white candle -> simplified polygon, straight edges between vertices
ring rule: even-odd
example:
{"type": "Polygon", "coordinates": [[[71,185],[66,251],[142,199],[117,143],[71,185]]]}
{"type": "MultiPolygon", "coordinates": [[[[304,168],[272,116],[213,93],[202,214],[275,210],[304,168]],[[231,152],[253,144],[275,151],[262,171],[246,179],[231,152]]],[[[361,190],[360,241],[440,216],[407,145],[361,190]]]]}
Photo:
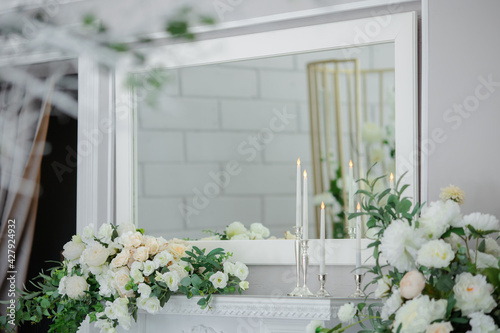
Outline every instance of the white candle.
{"type": "Polygon", "coordinates": [[[394,176],[392,172],[390,174],[390,184],[391,194],[394,190],[394,176]]]}
{"type": "Polygon", "coordinates": [[[348,202],[348,209],[349,213],[353,213],[354,211],[354,204],[353,197],[354,193],[353,192],[354,182],[353,169],[353,165],[352,160],[350,160],[349,165],[349,177],[347,186],[348,188],[348,197],[349,195],[348,202]]]}
{"type": "MultiPolygon", "coordinates": [[[[356,220],[356,270],[356,274],[361,274],[361,268],[360,270],[361,264],[361,217],[357,215],[356,220]]],[[[360,205],[358,201],[357,207],[357,211],[359,214],[360,210],[360,205]]]]}
{"type": "Polygon", "coordinates": [[[307,174],[306,170],[304,170],[303,175],[303,211],[303,239],[306,240],[308,239],[308,195],[307,178],[307,174]]]}
{"type": "Polygon", "coordinates": [[[297,161],[297,169],[296,190],[296,226],[298,229],[301,225],[301,215],[300,217],[301,211],[301,172],[300,157],[297,161]]]}
{"type": "Polygon", "coordinates": [[[319,274],[323,275],[324,273],[325,275],[325,233],[326,229],[325,216],[325,206],[323,202],[322,202],[321,206],[320,225],[320,247],[321,245],[320,252],[320,263],[319,274]]]}

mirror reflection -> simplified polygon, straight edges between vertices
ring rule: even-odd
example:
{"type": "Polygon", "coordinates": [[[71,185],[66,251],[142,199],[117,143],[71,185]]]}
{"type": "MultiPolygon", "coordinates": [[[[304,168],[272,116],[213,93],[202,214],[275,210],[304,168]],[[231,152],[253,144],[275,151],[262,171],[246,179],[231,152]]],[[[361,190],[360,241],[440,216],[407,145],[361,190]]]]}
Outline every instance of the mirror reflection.
{"type": "MultiPolygon", "coordinates": [[[[316,210],[311,207],[324,201],[328,208],[327,238],[346,238],[348,224],[342,212],[347,209],[348,160],[353,160],[355,179],[362,175],[373,162],[377,162],[377,174],[384,174],[394,169],[394,44],[388,43],[355,48],[332,50],[183,68],[172,70],[161,94],[153,104],[146,99],[138,103],[136,127],[137,184],[136,188],[138,225],[156,235],[168,234],[172,237],[198,239],[211,236],[202,230],[222,232],[234,221],[242,222],[252,238],[251,224],[259,223],[269,229],[271,236],[283,239],[295,224],[296,160],[300,157],[302,166],[309,172],[310,238],[318,236],[316,210]]],[[[241,226],[234,223],[230,231],[243,233],[241,226]]],[[[255,224],[252,229],[266,235],[260,226],[255,224]]]]}

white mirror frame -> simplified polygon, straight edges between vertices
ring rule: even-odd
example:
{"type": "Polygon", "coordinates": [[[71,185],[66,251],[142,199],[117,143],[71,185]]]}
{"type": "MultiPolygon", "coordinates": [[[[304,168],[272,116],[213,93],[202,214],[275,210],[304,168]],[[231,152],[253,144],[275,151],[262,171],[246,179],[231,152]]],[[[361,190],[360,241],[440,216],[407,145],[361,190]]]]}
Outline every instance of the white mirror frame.
{"type": "MultiPolygon", "coordinates": [[[[174,44],[142,50],[148,52],[148,67],[134,67],[126,60],[117,65],[115,76],[116,162],[116,223],[137,222],[135,165],[136,155],[134,132],[134,115],[135,105],[132,91],[124,86],[125,79],[129,73],[137,73],[153,66],[168,68],[210,64],[339,48],[348,48],[388,42],[393,42],[395,46],[396,163],[396,177],[399,178],[404,172],[408,172],[402,182],[411,185],[407,192],[419,201],[418,139],[417,50],[417,16],[415,12],[408,12],[380,17],[375,17],[242,35],[203,40],[204,34],[199,35],[199,41],[174,44]]],[[[208,248],[221,247],[232,252],[247,264],[294,264],[293,241],[267,240],[265,241],[224,241],[196,242],[199,246],[208,248]]],[[[327,264],[354,264],[354,240],[327,240],[332,251],[327,257],[327,264]]],[[[314,240],[311,245],[313,253],[316,246],[314,240]]]]}

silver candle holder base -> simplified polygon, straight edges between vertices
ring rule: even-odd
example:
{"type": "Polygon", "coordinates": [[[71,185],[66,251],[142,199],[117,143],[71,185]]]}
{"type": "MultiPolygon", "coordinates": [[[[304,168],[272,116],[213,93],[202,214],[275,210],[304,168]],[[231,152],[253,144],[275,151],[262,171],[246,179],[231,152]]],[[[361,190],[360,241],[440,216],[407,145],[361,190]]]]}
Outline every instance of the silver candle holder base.
{"type": "Polygon", "coordinates": [[[288,292],[288,296],[299,296],[302,291],[302,287],[300,285],[300,275],[302,256],[301,249],[302,231],[302,227],[298,227],[294,227],[296,237],[295,244],[295,248],[296,270],[296,286],[289,294],[288,292]]]}
{"type": "Polygon", "coordinates": [[[366,294],[362,291],[361,287],[362,279],[362,275],[360,274],[355,274],[354,277],[355,277],[356,289],[354,293],[349,296],[351,298],[362,298],[366,297],[366,294]]]}
{"type": "Polygon", "coordinates": [[[307,286],[307,273],[309,257],[308,254],[308,240],[302,240],[302,262],[303,284],[300,293],[296,296],[303,297],[308,297],[313,296],[315,295],[311,292],[307,286]]]}
{"type": "Polygon", "coordinates": [[[331,295],[326,291],[325,287],[326,279],[327,274],[318,274],[318,279],[320,283],[320,288],[316,294],[314,295],[317,297],[328,297],[331,295]]]}
{"type": "Polygon", "coordinates": [[[348,227],[348,233],[349,239],[356,239],[356,227],[348,227]]]}

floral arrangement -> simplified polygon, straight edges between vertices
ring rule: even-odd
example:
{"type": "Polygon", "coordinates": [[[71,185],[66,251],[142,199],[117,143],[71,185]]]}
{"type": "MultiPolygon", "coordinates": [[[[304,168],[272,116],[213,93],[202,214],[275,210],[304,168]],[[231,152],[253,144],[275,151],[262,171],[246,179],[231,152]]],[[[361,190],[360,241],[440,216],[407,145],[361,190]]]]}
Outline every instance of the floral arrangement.
{"type": "Polygon", "coordinates": [[[247,229],[243,223],[236,221],[228,225],[222,233],[215,232],[210,230],[205,230],[203,231],[211,235],[200,240],[262,240],[266,239],[270,237],[270,230],[261,223],[252,223],[248,229],[247,229]]]}
{"type": "Polygon", "coordinates": [[[101,332],[112,333],[117,326],[127,330],[131,327],[132,319],[137,320],[137,310],[143,310],[153,314],[159,311],[174,293],[184,294],[189,298],[201,296],[197,303],[203,308],[209,306],[213,294],[239,293],[249,288],[247,266],[239,262],[234,263],[229,260],[230,254],[226,254],[223,249],[217,248],[208,253],[181,240],[175,239],[167,242],[164,238],[144,235],[144,230],[137,230],[133,224],[118,225],[103,224],[95,236],[93,226],[86,227],[81,235],[73,236],[72,240],[65,244],[63,254],[65,260],[50,270],[50,274],[41,273],[33,283],[38,290],[34,292],[19,291],[15,313],[0,317],[0,327],[6,331],[14,331],[15,327],[29,322],[36,323],[47,317],[52,320],[49,332],[77,332],[80,325],[88,316],[101,332]]]}
{"type": "Polygon", "coordinates": [[[362,212],[349,215],[351,219],[363,214],[368,216],[367,227],[376,233],[376,239],[369,245],[373,250],[375,265],[366,269],[376,277],[369,284],[376,284],[375,297],[382,298],[383,303],[347,303],[340,308],[338,314],[341,324],[331,329],[324,328],[322,322],[311,322],[307,332],[341,332],[350,327],[360,325],[363,332],[424,332],[429,333],[460,332],[475,333],[500,332],[500,296],[500,247],[497,242],[499,227],[499,220],[490,214],[474,213],[463,216],[459,209],[466,195],[458,187],[452,186],[442,189],[441,200],[424,207],[418,204],[413,205],[411,201],[402,195],[407,185],[400,187],[398,182],[395,190],[387,189],[380,192],[373,191],[379,178],[372,181],[360,179],[365,189],[357,190],[363,197],[362,212]]]}

